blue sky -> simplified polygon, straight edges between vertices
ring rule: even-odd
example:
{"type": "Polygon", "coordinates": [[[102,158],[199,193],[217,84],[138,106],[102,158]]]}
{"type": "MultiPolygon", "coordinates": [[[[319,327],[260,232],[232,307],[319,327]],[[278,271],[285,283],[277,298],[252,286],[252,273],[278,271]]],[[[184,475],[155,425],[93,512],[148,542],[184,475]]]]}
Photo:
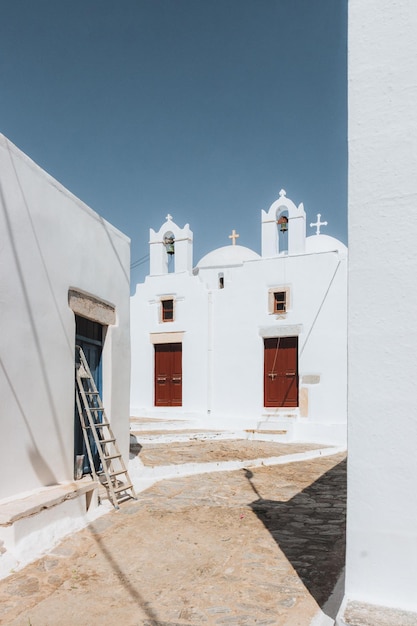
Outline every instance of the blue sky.
{"type": "MultiPolygon", "coordinates": [[[[347,242],[346,42],[347,0],[83,0],[0,0],[0,131],[72,192],[132,238],[132,264],[147,255],[149,228],[159,229],[168,211],[180,227],[188,222],[194,233],[194,264],[211,249],[230,244],[228,236],[234,228],[240,235],[238,243],[260,251],[260,211],[267,210],[283,187],[296,204],[304,202],[309,224],[319,212],[329,225],[321,231],[347,242]]],[[[132,283],[142,280],[149,268],[147,261],[132,269],[132,283]]]]}

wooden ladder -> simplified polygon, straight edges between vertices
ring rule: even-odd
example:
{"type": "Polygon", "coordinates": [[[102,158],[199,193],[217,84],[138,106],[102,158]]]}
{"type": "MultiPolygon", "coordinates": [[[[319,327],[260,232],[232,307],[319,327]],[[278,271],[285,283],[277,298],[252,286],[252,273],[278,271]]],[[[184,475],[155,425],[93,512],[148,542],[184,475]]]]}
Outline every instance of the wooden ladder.
{"type": "Polygon", "coordinates": [[[119,503],[128,498],[136,499],[136,494],[104,409],[100,396],[83,351],[80,346],[76,346],[76,356],[75,360],[76,372],[76,402],[91,470],[94,479],[99,481],[106,489],[108,496],[115,508],[119,510],[119,503]],[[100,461],[100,465],[97,470],[94,462],[92,446],[94,442],[100,461]]]}

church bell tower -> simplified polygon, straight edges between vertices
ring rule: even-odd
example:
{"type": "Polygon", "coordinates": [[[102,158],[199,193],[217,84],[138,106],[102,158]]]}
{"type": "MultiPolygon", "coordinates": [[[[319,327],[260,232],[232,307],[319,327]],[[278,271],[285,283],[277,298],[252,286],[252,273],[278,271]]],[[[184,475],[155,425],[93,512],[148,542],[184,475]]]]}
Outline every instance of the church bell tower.
{"type": "Polygon", "coordinates": [[[279,194],[279,198],[272,204],[268,212],[262,211],[262,257],[273,257],[285,253],[289,255],[305,252],[306,224],[306,216],[302,202],[298,207],[290,200],[286,196],[286,192],[282,189],[279,194]]]}
{"type": "Polygon", "coordinates": [[[172,220],[172,216],[168,214],[165,222],[157,232],[151,228],[149,241],[150,249],[150,275],[162,275],[170,273],[176,273],[185,272],[192,273],[193,249],[193,235],[188,223],[181,229],[172,220]]]}

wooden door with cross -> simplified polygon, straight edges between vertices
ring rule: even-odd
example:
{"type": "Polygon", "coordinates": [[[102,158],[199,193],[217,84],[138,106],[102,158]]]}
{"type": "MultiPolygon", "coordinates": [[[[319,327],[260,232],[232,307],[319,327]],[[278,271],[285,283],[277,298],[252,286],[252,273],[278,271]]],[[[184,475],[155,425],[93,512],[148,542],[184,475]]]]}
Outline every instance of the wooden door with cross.
{"type": "Polygon", "coordinates": [[[155,345],[155,406],[182,406],[182,343],[170,343],[155,345]]]}
{"type": "Polygon", "coordinates": [[[276,338],[264,338],[264,407],[298,407],[298,337],[280,337],[276,338]]]}

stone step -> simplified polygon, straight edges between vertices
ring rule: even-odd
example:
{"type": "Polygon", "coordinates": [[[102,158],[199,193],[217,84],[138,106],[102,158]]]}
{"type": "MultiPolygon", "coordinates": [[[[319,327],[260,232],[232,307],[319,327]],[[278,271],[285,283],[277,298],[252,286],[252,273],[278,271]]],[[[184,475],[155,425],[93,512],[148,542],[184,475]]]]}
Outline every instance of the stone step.
{"type": "Polygon", "coordinates": [[[295,414],[289,414],[272,415],[261,421],[260,421],[254,429],[246,429],[248,436],[251,440],[257,440],[283,442],[290,442],[294,441],[295,421],[295,414]]]}
{"type": "Polygon", "coordinates": [[[290,432],[286,429],[275,429],[270,428],[266,429],[246,429],[245,432],[247,436],[247,439],[257,441],[289,442],[293,441],[292,440],[292,436],[290,432]]]}
{"type": "Polygon", "coordinates": [[[136,438],[139,443],[162,443],[185,442],[195,441],[218,440],[229,440],[238,437],[244,438],[244,435],[241,431],[240,433],[224,431],[203,431],[195,429],[187,430],[153,430],[149,431],[139,430],[132,426],[130,432],[131,436],[136,438]]]}
{"type": "Polygon", "coordinates": [[[266,453],[265,446],[262,448],[263,454],[259,452],[259,447],[252,450],[253,454],[242,453],[237,459],[235,454],[227,455],[223,449],[220,456],[215,454],[210,455],[211,449],[204,451],[199,447],[195,457],[188,454],[178,454],[178,446],[173,448],[161,446],[159,450],[146,449],[142,461],[140,451],[135,453],[129,464],[129,474],[135,484],[135,489],[138,493],[146,489],[155,482],[163,479],[222,471],[232,471],[254,467],[283,464],[331,455],[346,450],[341,447],[322,447],[318,444],[296,444],[282,445],[281,449],[270,450],[266,453]]]}
{"type": "Polygon", "coordinates": [[[265,420],[260,422],[252,428],[248,428],[237,431],[211,430],[199,429],[193,421],[188,420],[132,417],[130,421],[130,433],[137,443],[167,443],[212,440],[228,440],[238,438],[263,441],[290,442],[294,440],[294,415],[290,417],[284,416],[271,416],[265,420]]]}
{"type": "Polygon", "coordinates": [[[342,606],[336,618],[336,626],[354,626],[358,624],[369,626],[417,626],[417,613],[388,607],[368,604],[356,601],[348,601],[346,606],[342,606]]]}
{"type": "Polygon", "coordinates": [[[181,430],[191,430],[195,424],[191,421],[187,420],[171,419],[135,418],[130,418],[130,428],[132,432],[138,432],[143,431],[147,432],[172,430],[176,431],[181,430]]]}
{"type": "Polygon", "coordinates": [[[293,412],[284,412],[286,413],[272,414],[274,415],[262,414],[260,421],[262,423],[271,423],[275,424],[280,423],[293,423],[299,417],[297,413],[293,412]]]}

